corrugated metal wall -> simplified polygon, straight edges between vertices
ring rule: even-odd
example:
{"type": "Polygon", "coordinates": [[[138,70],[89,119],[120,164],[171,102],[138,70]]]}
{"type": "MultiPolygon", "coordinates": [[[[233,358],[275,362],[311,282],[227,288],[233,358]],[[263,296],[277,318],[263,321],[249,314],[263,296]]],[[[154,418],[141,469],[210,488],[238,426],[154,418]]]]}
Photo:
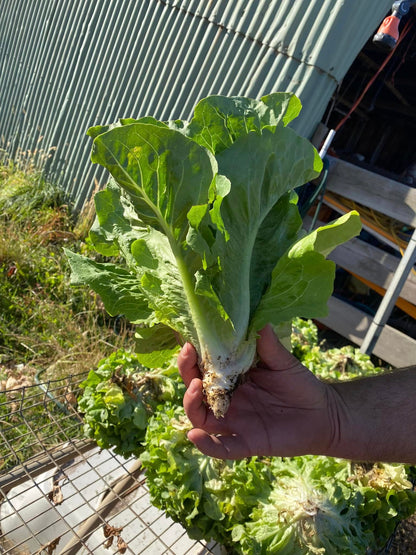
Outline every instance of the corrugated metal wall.
{"type": "Polygon", "coordinates": [[[90,144],[85,132],[89,126],[114,121],[119,117],[153,115],[160,119],[189,118],[196,101],[209,94],[243,95],[257,97],[278,90],[293,91],[300,97],[304,106],[302,114],[293,126],[305,136],[311,136],[324,111],[333,92],[363,45],[388,11],[392,0],[304,0],[72,0],[0,0],[0,147],[13,157],[20,151],[42,149],[44,154],[50,153],[45,169],[51,179],[60,183],[73,195],[79,209],[91,194],[95,179],[102,180],[101,172],[89,162],[90,144]]]}

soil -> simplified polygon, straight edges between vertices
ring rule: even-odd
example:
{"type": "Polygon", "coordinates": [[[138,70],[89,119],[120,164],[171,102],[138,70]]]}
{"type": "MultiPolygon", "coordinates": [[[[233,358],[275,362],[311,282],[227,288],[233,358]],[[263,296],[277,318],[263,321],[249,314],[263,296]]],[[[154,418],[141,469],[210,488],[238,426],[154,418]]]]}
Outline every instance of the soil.
{"type": "Polygon", "coordinates": [[[404,521],[397,528],[393,541],[389,550],[387,551],[388,555],[416,555],[416,513],[404,521]]]}

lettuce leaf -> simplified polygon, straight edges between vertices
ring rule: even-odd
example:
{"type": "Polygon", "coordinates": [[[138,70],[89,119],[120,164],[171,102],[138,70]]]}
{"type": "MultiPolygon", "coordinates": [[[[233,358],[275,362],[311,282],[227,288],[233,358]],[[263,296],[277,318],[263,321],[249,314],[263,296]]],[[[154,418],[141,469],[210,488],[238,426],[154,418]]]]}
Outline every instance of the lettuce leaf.
{"type": "MultiPolygon", "coordinates": [[[[112,176],[108,187],[95,196],[97,218],[90,232],[91,243],[103,256],[119,256],[126,264],[100,263],[67,251],[74,284],[87,284],[100,294],[108,312],[112,315],[123,313],[127,318],[148,330],[145,338],[154,346],[158,337],[173,334],[161,333],[161,327],[168,328],[194,345],[198,352],[207,400],[217,417],[223,416],[228,408],[229,397],[239,378],[254,363],[256,334],[267,322],[277,326],[286,325],[295,316],[310,318],[326,315],[327,301],[332,292],[335,266],[324,258],[333,247],[359,233],[361,224],[357,212],[352,212],[306,237],[302,236],[295,189],[319,175],[323,164],[313,145],[286,126],[300,111],[300,101],[290,93],[275,93],[256,100],[240,97],[210,96],[199,103],[190,122],[160,122],[151,117],[121,120],[117,124],[92,128],[88,131],[93,140],[92,161],[105,167],[112,176]]],[[[145,364],[152,365],[152,357],[147,348],[145,364]]],[[[162,349],[158,349],[154,364],[159,363],[162,349]]]]}
{"type": "Polygon", "coordinates": [[[407,478],[404,465],[374,465],[368,470],[344,460],[318,456],[305,456],[289,459],[271,458],[271,469],[274,479],[272,489],[267,500],[261,499],[245,523],[236,525],[231,531],[236,551],[243,554],[305,554],[363,555],[377,552],[384,547],[400,519],[409,516],[416,506],[416,494],[407,478]]]}
{"type": "Polygon", "coordinates": [[[148,421],[159,405],[168,402],[181,403],[185,388],[180,379],[177,368],[169,366],[163,369],[150,371],[143,367],[134,353],[118,350],[100,361],[96,369],[90,371],[87,378],[81,384],[82,394],[78,400],[78,409],[83,415],[85,433],[87,437],[93,438],[101,449],[113,448],[115,452],[127,458],[133,455],[139,456],[142,451],[148,421]]]}
{"type": "Polygon", "coordinates": [[[149,420],[145,441],[145,449],[141,455],[152,503],[184,526],[190,536],[196,539],[216,540],[226,547],[227,552],[245,555],[278,554],[328,554],[363,555],[377,552],[384,547],[399,521],[412,514],[416,506],[416,495],[408,478],[406,466],[398,464],[359,464],[344,460],[321,456],[250,458],[239,461],[220,460],[205,456],[186,437],[191,425],[182,407],[168,403],[149,420]]]}
{"type": "Polygon", "coordinates": [[[150,419],[146,433],[145,450],[141,455],[141,460],[146,472],[146,479],[153,505],[164,510],[172,519],[182,524],[192,539],[213,539],[225,545],[231,545],[231,529],[237,524],[245,522],[253,509],[262,498],[266,499],[271,490],[272,476],[269,467],[256,457],[239,461],[229,461],[214,459],[203,455],[187,438],[187,432],[191,429],[191,425],[185,414],[182,406],[176,406],[168,403],[150,419]]]}

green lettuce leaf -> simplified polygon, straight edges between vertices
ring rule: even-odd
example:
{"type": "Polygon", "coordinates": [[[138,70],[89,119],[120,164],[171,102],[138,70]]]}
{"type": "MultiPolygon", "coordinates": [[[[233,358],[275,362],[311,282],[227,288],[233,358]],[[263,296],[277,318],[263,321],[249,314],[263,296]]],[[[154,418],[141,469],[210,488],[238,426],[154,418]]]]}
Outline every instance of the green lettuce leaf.
{"type": "Polygon", "coordinates": [[[328,457],[304,456],[290,459],[271,458],[271,467],[274,479],[271,492],[266,500],[261,499],[244,524],[238,523],[232,530],[232,537],[235,544],[234,549],[243,555],[250,554],[308,555],[312,554],[359,555],[376,552],[383,548],[399,521],[412,513],[416,504],[416,493],[411,491],[411,484],[406,478],[404,465],[375,465],[368,471],[347,461],[328,457]]]}
{"type": "Polygon", "coordinates": [[[416,506],[416,495],[408,478],[406,466],[384,464],[362,465],[339,459],[321,456],[250,458],[239,461],[220,460],[205,456],[187,439],[187,433],[191,427],[183,408],[169,403],[155,413],[149,421],[145,439],[145,448],[141,456],[146,475],[152,503],[184,526],[191,537],[196,539],[215,540],[226,546],[227,552],[245,555],[281,554],[292,555],[328,554],[361,555],[376,552],[384,547],[398,522],[412,513],[416,506]]]}
{"type": "Polygon", "coordinates": [[[231,545],[231,528],[237,524],[245,522],[249,517],[251,511],[263,497],[266,499],[271,489],[272,475],[268,466],[255,457],[240,461],[227,461],[210,458],[202,454],[186,437],[191,425],[185,414],[183,407],[166,404],[163,410],[156,412],[149,422],[146,434],[145,449],[141,456],[141,460],[146,472],[147,483],[153,505],[164,510],[172,519],[182,524],[192,539],[213,539],[223,544],[231,545]]]}
{"type": "MultiPolygon", "coordinates": [[[[109,314],[123,313],[132,321],[151,328],[158,324],[168,327],[184,340],[190,341],[198,351],[208,403],[218,417],[227,411],[229,397],[239,378],[251,365],[255,357],[256,334],[268,321],[275,326],[286,325],[295,316],[315,317],[324,315],[333,284],[334,265],[324,258],[333,247],[357,234],[360,228],[359,215],[352,213],[306,237],[302,236],[295,189],[318,176],[322,167],[321,159],[311,144],[286,126],[300,111],[300,102],[291,93],[275,93],[257,100],[240,97],[208,97],[199,103],[190,122],[160,122],[151,117],[121,120],[118,124],[92,128],[89,133],[93,139],[92,161],[104,167],[113,175],[107,189],[95,195],[97,217],[90,234],[90,241],[103,256],[117,256],[125,264],[101,263],[68,253],[74,284],[86,283],[100,294],[109,314]]],[[[145,353],[148,364],[159,364],[165,349],[154,348],[154,361],[148,348],[145,353]]],[[[152,333],[152,346],[157,335],[152,333]]]]}
{"type": "Polygon", "coordinates": [[[165,402],[181,402],[185,388],[179,378],[178,370],[171,366],[155,371],[143,367],[139,355],[119,350],[102,360],[95,369],[90,371],[87,378],[81,385],[82,393],[78,400],[78,409],[83,415],[85,435],[94,439],[101,448],[113,448],[115,452],[127,458],[133,455],[139,456],[142,451],[148,421],[159,405],[165,402]]]}
{"type": "Polygon", "coordinates": [[[301,104],[298,98],[291,93],[279,92],[263,97],[259,100],[243,97],[211,96],[200,101],[195,108],[194,115],[189,125],[178,122],[177,129],[190,137],[196,142],[216,154],[230,147],[238,137],[246,135],[250,132],[261,132],[264,127],[274,130],[280,124],[286,125],[296,118],[301,109],[301,104]]]}

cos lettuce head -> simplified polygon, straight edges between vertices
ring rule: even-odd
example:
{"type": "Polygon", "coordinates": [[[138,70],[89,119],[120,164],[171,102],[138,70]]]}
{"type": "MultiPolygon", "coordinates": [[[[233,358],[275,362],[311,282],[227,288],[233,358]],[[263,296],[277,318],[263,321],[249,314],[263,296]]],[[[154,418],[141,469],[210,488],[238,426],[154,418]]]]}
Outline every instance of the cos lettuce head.
{"type": "Polygon", "coordinates": [[[90,234],[91,242],[99,253],[124,259],[124,264],[102,263],[68,252],[73,284],[88,284],[100,295],[110,315],[123,314],[138,326],[138,353],[142,352],[147,364],[159,364],[164,355],[171,356],[179,337],[193,344],[198,353],[207,401],[217,418],[223,416],[228,408],[230,396],[240,376],[250,368],[255,357],[257,332],[268,323],[289,331],[292,318],[299,316],[309,318],[325,316],[333,285],[335,265],[325,258],[334,247],[360,232],[360,218],[354,211],[306,236],[302,234],[295,189],[319,176],[323,164],[311,143],[297,134],[286,125],[298,115],[301,107],[298,99],[290,93],[273,93],[258,101],[243,97],[212,96],[200,101],[190,122],[162,122],[150,117],[120,120],[116,125],[94,127],[88,131],[93,140],[92,161],[107,169],[112,177],[106,189],[95,195],[97,217],[90,234]]]}

